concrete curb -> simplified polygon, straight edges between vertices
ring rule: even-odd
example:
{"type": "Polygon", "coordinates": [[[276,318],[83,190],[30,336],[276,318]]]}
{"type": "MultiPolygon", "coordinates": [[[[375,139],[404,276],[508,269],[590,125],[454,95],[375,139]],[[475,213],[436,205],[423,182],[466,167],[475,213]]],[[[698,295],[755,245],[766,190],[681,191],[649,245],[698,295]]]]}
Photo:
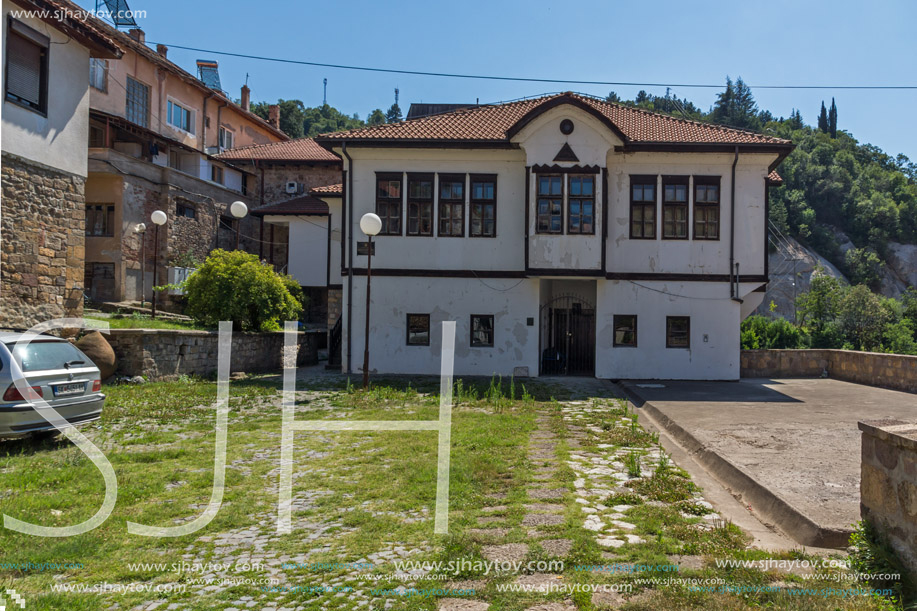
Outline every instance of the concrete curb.
{"type": "Polygon", "coordinates": [[[636,406],[687,450],[692,457],[737,498],[745,504],[752,506],[761,519],[771,522],[802,545],[822,548],[843,549],[847,547],[852,530],[821,526],[730,461],[711,450],[690,433],[667,416],[652,403],[644,400],[632,383],[619,382],[620,387],[624,389],[636,406]]]}

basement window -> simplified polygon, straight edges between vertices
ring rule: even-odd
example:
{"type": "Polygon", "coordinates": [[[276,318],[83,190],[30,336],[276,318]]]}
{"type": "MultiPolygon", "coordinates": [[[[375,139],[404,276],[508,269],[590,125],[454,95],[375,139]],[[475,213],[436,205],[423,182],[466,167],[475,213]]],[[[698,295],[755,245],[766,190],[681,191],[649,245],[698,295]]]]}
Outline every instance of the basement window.
{"type": "Polygon", "coordinates": [[[637,347],[637,315],[615,315],[613,319],[614,336],[613,341],[613,347],[637,347]]]}
{"type": "Polygon", "coordinates": [[[666,319],[666,348],[690,348],[690,317],[682,316],[668,316],[666,319]]]}
{"type": "Polygon", "coordinates": [[[473,347],[494,347],[494,315],[471,315],[471,336],[470,345],[473,347]]]}
{"type": "Polygon", "coordinates": [[[415,345],[428,346],[430,343],[430,314],[413,314],[409,313],[407,316],[407,334],[406,341],[407,345],[415,345]]]}
{"type": "Polygon", "coordinates": [[[194,206],[188,204],[182,203],[176,203],[176,216],[194,219],[196,216],[196,212],[194,206]]]}

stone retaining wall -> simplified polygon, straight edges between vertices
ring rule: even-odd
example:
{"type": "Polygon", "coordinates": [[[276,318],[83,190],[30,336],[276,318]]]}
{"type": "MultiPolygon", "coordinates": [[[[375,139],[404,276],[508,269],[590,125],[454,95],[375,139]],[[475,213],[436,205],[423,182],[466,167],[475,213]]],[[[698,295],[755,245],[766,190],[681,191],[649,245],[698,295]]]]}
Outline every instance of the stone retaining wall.
{"type": "Polygon", "coordinates": [[[859,422],[859,427],[862,432],[861,493],[861,516],[870,522],[887,537],[891,545],[913,574],[917,577],[917,422],[907,423],[895,420],[859,422]]]}
{"type": "Polygon", "coordinates": [[[828,377],[851,382],[917,393],[917,356],[837,350],[742,350],[740,360],[742,378],[796,377],[828,377]]]}
{"type": "MultiPolygon", "coordinates": [[[[106,337],[118,357],[117,375],[135,376],[140,375],[152,380],[176,377],[180,375],[213,375],[217,369],[218,347],[218,333],[209,331],[134,329],[112,329],[106,337]]],[[[270,333],[233,333],[230,371],[251,372],[278,371],[282,370],[281,355],[284,339],[283,332],[270,333]]],[[[316,365],[318,345],[325,331],[306,331],[298,334],[299,342],[297,366],[316,365]]]]}

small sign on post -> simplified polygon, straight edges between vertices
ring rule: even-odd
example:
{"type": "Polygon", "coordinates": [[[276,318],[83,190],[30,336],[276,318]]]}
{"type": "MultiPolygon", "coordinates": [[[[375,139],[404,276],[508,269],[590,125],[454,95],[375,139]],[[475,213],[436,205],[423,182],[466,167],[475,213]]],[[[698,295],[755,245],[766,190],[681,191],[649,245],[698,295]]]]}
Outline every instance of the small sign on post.
{"type": "Polygon", "coordinates": [[[357,241],[357,256],[367,256],[371,248],[372,253],[371,254],[375,257],[375,243],[371,243],[364,241],[357,241]]]}

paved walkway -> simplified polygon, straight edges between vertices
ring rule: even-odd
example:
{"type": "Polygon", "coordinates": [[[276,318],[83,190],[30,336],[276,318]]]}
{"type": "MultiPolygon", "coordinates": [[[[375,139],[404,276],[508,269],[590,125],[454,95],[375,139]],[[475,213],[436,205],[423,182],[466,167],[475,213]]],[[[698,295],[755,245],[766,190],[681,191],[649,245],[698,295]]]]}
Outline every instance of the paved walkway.
{"type": "Polygon", "coordinates": [[[829,530],[847,531],[859,517],[860,436],[857,421],[886,418],[917,420],[917,395],[827,379],[744,379],[739,382],[696,382],[626,383],[626,388],[661,414],[664,426],[682,442],[696,443],[694,454],[709,452],[731,464],[817,524],[829,530]]]}

